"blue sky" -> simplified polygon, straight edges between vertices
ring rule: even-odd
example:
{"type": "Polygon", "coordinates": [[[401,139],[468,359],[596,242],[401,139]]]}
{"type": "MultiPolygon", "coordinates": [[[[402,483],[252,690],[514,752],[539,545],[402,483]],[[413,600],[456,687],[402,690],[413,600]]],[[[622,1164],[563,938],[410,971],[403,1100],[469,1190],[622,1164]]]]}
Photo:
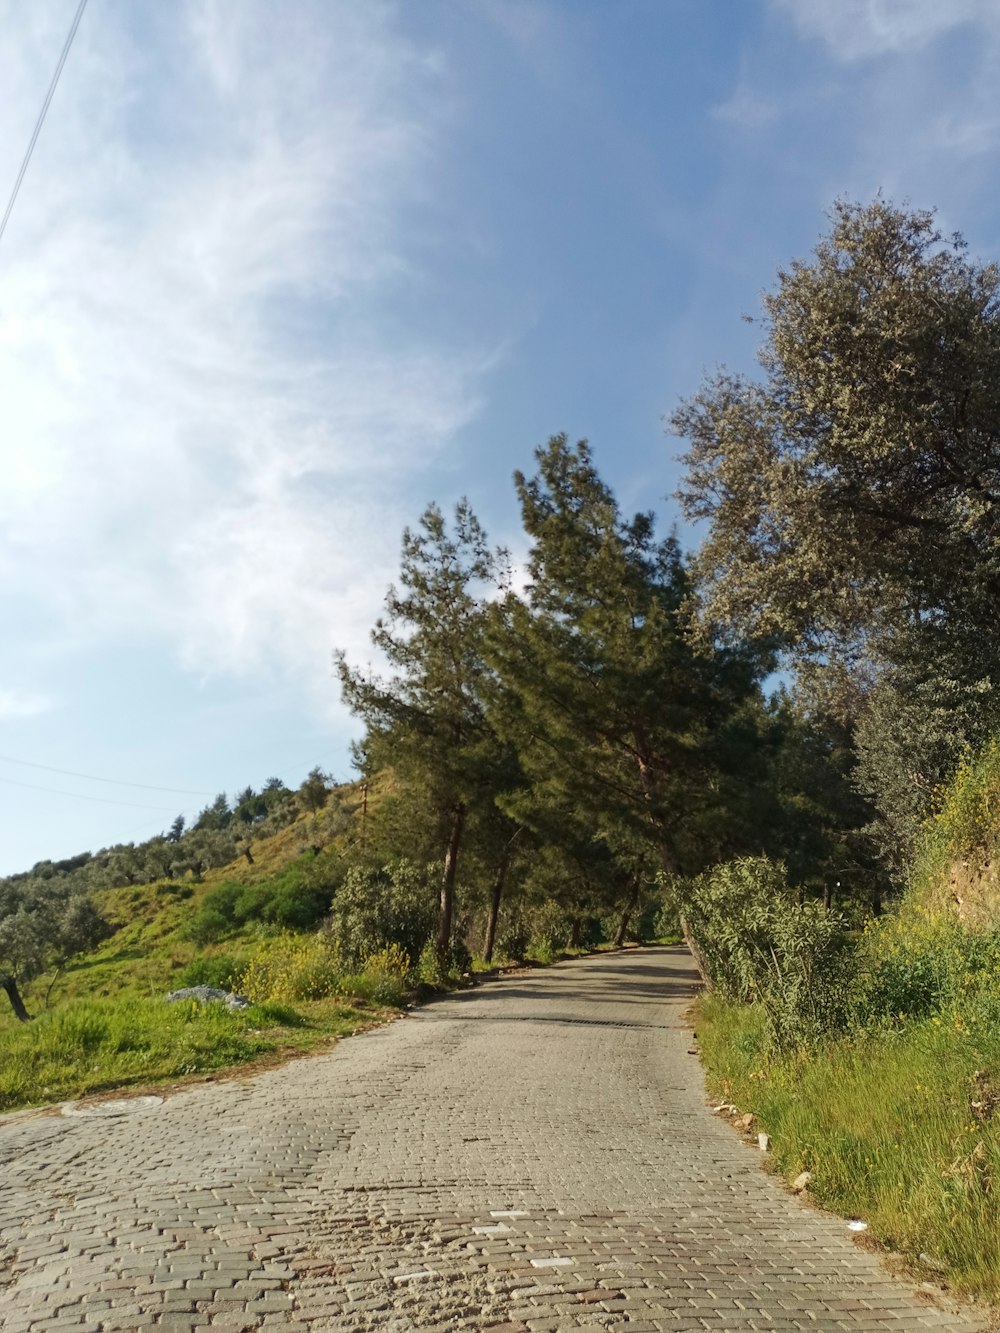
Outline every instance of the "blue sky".
{"type": "MultiPolygon", "coordinates": [[[[943,228],[963,230],[977,256],[1000,257],[1000,8],[991,0],[288,0],[179,0],[167,6],[91,0],[0,250],[0,624],[0,872],[154,833],[215,795],[278,775],[295,786],[315,763],[346,777],[351,734],[330,669],[334,646],[366,661],[368,632],[396,569],[400,532],[433,498],[446,506],[467,493],[495,540],[521,546],[509,475],[554,431],[586,437],[626,508],[657,508],[670,525],[677,471],[661,419],[718,363],[749,369],[757,334],[744,321],[781,264],[812,249],[834,198],[886,196],[939,209],[943,228]]],[[[77,0],[0,0],[0,193],[5,204],[77,0]]]]}

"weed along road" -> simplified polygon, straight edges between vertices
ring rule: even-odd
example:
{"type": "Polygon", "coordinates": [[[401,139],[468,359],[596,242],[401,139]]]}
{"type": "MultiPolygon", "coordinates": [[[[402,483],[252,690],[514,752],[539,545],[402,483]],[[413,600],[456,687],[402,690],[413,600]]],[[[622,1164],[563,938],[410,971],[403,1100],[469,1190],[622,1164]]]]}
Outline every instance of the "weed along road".
{"type": "Polygon", "coordinates": [[[932,1295],[887,1275],[877,1258],[854,1245],[843,1221],[802,1206],[760,1169],[759,1157],[706,1110],[701,1075],[684,1015],[696,978],[682,949],[648,949],[581,960],[491,983],[436,1003],[375,1032],[344,1041],[330,1052],[250,1076],[209,1082],[157,1097],[0,1120],[0,1325],[5,1333],[140,1329],[431,1330],[591,1330],[816,1329],[975,1330],[984,1320],[942,1307],[932,1295]]]}

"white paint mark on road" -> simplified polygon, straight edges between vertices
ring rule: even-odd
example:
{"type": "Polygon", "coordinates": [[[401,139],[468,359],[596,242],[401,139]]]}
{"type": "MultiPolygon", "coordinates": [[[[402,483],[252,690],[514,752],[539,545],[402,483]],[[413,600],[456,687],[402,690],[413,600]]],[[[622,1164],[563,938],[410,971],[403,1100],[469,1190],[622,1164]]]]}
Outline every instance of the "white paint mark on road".
{"type": "Polygon", "coordinates": [[[161,1096],[152,1095],[123,1099],[117,1099],[88,1103],[66,1103],[61,1108],[61,1115],[72,1117],[109,1118],[139,1113],[158,1108],[164,1100],[161,1096]]]}

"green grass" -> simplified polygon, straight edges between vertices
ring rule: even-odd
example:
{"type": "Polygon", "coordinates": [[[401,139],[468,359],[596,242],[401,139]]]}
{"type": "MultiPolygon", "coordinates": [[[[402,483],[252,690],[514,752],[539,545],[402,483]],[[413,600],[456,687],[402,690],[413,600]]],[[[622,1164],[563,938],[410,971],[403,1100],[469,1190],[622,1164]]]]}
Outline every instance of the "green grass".
{"type": "Polygon", "coordinates": [[[328,1000],[294,1006],[266,1003],[235,1013],[218,1004],[166,1003],[161,1000],[75,1000],[41,1015],[36,1021],[6,1030],[2,1035],[3,1054],[0,1063],[0,1112],[64,1100],[119,1087],[144,1085],[251,1063],[266,1058],[308,1051],[384,1015],[385,1011],[328,1000]]]}
{"type": "Polygon", "coordinates": [[[767,1035],[761,1015],[751,1007],[733,1005],[710,995],[699,1001],[697,1027],[713,1093],[756,1115],[759,1127],[771,1135],[771,1163],[789,1179],[809,1169],[811,1195],[830,1210],[867,1220],[872,1237],[920,1268],[922,1253],[945,1267],[949,1284],[963,1294],[989,1300],[1000,1299],[1000,1227],[996,1224],[1000,1179],[1000,1032],[996,1000],[984,1000],[922,1021],[829,1042],[810,1055],[775,1057],[767,1054],[767,1035]]]}

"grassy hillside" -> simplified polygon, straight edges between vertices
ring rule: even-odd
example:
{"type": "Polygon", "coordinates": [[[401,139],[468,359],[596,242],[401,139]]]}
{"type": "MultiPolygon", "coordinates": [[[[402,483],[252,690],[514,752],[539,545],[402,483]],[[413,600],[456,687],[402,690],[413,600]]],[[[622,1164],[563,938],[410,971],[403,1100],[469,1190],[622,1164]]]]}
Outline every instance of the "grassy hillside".
{"type": "Polygon", "coordinates": [[[809,1171],[808,1190],[820,1203],[868,1223],[868,1237],[895,1251],[922,1277],[977,1297],[1000,1302],[1000,1238],[996,1225],[996,1197],[1000,1179],[1000,742],[994,742],[974,761],[962,766],[940,798],[938,812],[928,823],[907,894],[891,915],[871,922],[849,948],[840,1018],[813,1041],[775,1050],[764,1007],[712,994],[700,1003],[699,1033],[713,1091],[753,1118],[753,1133],[763,1129],[771,1138],[771,1164],[791,1180],[809,1171]]]}
{"type": "MultiPolygon", "coordinates": [[[[450,957],[440,959],[434,946],[440,869],[433,864],[434,838],[418,839],[414,860],[401,859],[384,850],[400,843],[399,825],[412,835],[413,810],[388,801],[396,789],[390,773],[367,785],[339,786],[322,805],[302,799],[297,816],[286,805],[279,828],[265,837],[258,826],[226,843],[240,852],[229,864],[140,883],[117,884],[92,890],[92,898],[111,931],[101,944],[73,956],[65,969],[24,984],[23,995],[34,1021],[22,1025],[7,1005],[0,1008],[0,1111],[109,1088],[183,1076],[304,1050],[385,1016],[421,987],[452,984],[473,965],[465,943],[484,937],[486,868],[467,855],[461,912],[450,957]],[[199,983],[240,991],[254,1003],[244,1014],[187,1003],[167,1007],[163,997],[173,990],[199,983]]],[[[517,892],[509,884],[496,941],[497,958],[549,960],[612,938],[620,918],[574,917],[556,903],[517,892]]],[[[161,840],[100,854],[99,872],[119,863],[137,877],[148,869],[150,845],[171,854],[179,844],[161,840]]],[[[666,904],[654,895],[633,913],[631,939],[663,936],[666,904]]],[[[80,857],[68,868],[45,863],[44,870],[69,874],[99,858],[80,857]]],[[[167,863],[183,866],[184,854],[167,863]]]]}
{"type": "MultiPolygon", "coordinates": [[[[270,837],[251,843],[252,865],[245,855],[200,877],[104,888],[93,897],[113,931],[98,947],[71,960],[62,972],[41,976],[23,988],[33,1023],[20,1025],[6,1003],[0,1010],[0,1111],[111,1088],[185,1076],[308,1049],[385,1016],[401,992],[390,976],[334,976],[325,957],[311,963],[311,985],[303,985],[287,967],[284,980],[288,1001],[263,1000],[245,1013],[231,1013],[216,1006],[164,1005],[162,997],[171,990],[202,981],[230,986],[243,981],[248,965],[279,956],[286,961],[310,946],[258,919],[226,925],[219,940],[196,939],[191,930],[222,885],[258,887],[257,898],[267,900],[264,886],[290,879],[327,861],[332,865],[357,832],[355,813],[361,806],[359,788],[342,788],[330,808],[302,815],[270,837]]],[[[368,795],[376,804],[385,792],[385,782],[368,795]]]]}
{"type": "Polygon", "coordinates": [[[990,931],[1000,928],[1000,736],[991,741],[980,754],[962,764],[945,791],[940,794],[940,809],[927,825],[912,876],[908,905],[936,917],[951,919],[974,931],[990,931]]]}

